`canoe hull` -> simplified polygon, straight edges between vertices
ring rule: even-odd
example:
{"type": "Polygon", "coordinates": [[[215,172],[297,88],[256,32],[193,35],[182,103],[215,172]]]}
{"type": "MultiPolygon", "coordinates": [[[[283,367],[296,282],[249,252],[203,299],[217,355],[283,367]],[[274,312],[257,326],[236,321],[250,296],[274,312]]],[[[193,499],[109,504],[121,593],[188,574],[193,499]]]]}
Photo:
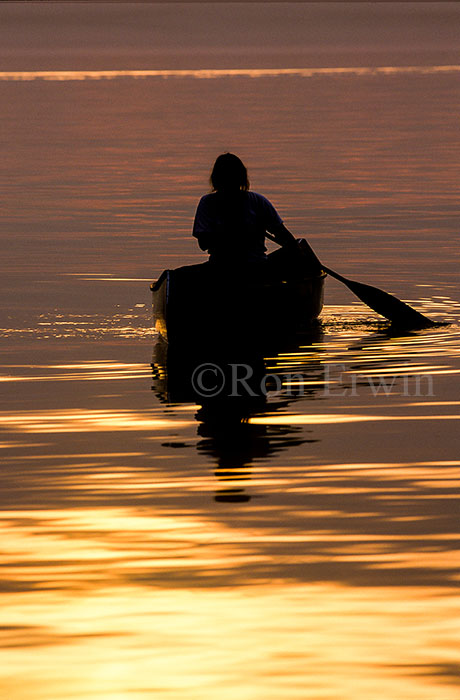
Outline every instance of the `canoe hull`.
{"type": "Polygon", "coordinates": [[[283,333],[293,333],[309,327],[319,316],[323,307],[324,281],[326,276],[324,272],[294,280],[265,284],[244,283],[236,279],[208,279],[207,272],[198,265],[164,271],[159,279],[151,285],[154,322],[155,328],[164,340],[170,342],[201,339],[228,341],[229,336],[260,338],[283,333]]]}

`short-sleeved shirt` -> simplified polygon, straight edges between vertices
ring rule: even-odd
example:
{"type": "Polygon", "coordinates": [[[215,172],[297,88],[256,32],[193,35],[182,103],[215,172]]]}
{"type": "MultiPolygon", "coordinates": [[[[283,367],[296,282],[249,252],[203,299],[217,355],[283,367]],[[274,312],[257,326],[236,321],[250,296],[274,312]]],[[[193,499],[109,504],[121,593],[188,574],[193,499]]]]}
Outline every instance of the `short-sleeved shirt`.
{"type": "Polygon", "coordinates": [[[283,221],[274,207],[267,198],[255,192],[249,191],[241,191],[230,197],[216,193],[211,193],[203,196],[198,204],[193,227],[193,236],[197,238],[201,247],[208,250],[211,261],[222,262],[228,262],[232,260],[251,262],[265,259],[265,235],[267,231],[273,234],[282,227],[283,221]]]}

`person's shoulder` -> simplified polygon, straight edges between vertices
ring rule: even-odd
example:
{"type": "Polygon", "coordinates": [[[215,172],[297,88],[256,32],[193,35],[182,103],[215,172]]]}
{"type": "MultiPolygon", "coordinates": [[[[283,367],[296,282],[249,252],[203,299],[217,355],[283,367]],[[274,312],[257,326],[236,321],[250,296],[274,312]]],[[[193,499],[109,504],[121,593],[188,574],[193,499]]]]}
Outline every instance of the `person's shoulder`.
{"type": "Polygon", "coordinates": [[[252,190],[248,190],[247,192],[247,196],[250,198],[257,199],[266,199],[264,196],[259,193],[252,190]]]}
{"type": "Polygon", "coordinates": [[[210,201],[215,195],[214,191],[210,193],[205,194],[199,199],[200,203],[204,203],[204,204],[210,201]]]}
{"type": "Polygon", "coordinates": [[[247,192],[249,196],[253,201],[256,201],[265,206],[273,207],[271,206],[273,206],[269,200],[268,199],[268,198],[261,194],[251,190],[247,192]]]}

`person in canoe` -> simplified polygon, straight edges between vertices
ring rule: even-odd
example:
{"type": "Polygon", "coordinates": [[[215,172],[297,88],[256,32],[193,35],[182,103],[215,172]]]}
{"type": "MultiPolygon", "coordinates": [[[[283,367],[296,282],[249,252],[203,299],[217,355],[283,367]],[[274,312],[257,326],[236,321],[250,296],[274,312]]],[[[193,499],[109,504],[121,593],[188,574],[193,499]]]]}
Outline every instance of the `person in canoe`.
{"type": "Polygon", "coordinates": [[[286,273],[288,267],[291,274],[301,265],[304,275],[308,260],[305,252],[291,232],[286,227],[277,211],[267,198],[251,190],[247,170],[240,158],[231,153],[224,153],[216,159],[210,176],[211,192],[201,197],[196,211],[193,228],[193,236],[197,238],[200,249],[209,253],[209,263],[215,270],[247,273],[253,276],[261,274],[271,277],[286,273]],[[282,251],[277,251],[267,257],[265,242],[267,236],[282,247],[282,251]]]}

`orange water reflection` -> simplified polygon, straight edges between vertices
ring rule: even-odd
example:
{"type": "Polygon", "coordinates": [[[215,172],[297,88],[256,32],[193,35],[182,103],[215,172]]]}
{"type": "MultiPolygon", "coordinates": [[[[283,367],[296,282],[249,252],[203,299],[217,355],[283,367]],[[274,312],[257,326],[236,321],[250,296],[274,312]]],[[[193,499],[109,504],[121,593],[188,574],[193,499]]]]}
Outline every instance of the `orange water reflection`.
{"type": "MultiPolygon", "coordinates": [[[[26,678],[18,693],[9,682],[4,689],[19,698],[30,697],[30,690],[36,698],[67,697],[69,685],[75,698],[129,698],[151,693],[176,698],[212,698],[218,690],[223,697],[234,698],[235,689],[246,690],[246,697],[261,697],[246,689],[256,687],[268,698],[278,698],[287,692],[294,697],[306,692],[313,697],[324,690],[324,677],[330,677],[327,692],[341,698],[386,697],[430,698],[437,689],[436,679],[442,679],[442,698],[455,698],[455,634],[450,621],[458,611],[450,600],[431,594],[423,613],[418,603],[377,589],[362,596],[330,586],[320,586],[307,590],[300,588],[258,588],[243,596],[231,592],[223,593],[177,592],[172,595],[137,590],[137,596],[127,599],[123,588],[103,597],[88,598],[85,607],[76,599],[66,609],[67,624],[62,625],[62,615],[49,618],[55,625],[54,632],[47,638],[46,631],[33,629],[34,617],[28,621],[28,632],[38,641],[29,668],[29,675],[38,681],[38,692],[26,678]],[[423,642],[429,638],[437,648],[440,659],[437,663],[426,663],[423,642]],[[57,668],[68,667],[69,653],[73,662],[65,678],[56,673],[57,668]],[[386,616],[376,613],[384,600],[386,616]],[[363,668],[362,659],[370,656],[373,662],[363,668]],[[298,614],[306,620],[303,629],[299,629],[298,614]],[[104,634],[94,633],[100,625],[104,627],[104,634]],[[292,634],[296,641],[296,652],[292,651],[292,634]],[[286,690],[286,678],[291,678],[290,688],[286,690]],[[335,630],[334,634],[325,634],[324,629],[335,630]],[[77,670],[82,664],[86,673],[77,670]]],[[[13,678],[20,670],[15,652],[5,654],[13,678]]],[[[56,612],[60,605],[43,596],[43,604],[56,612]]],[[[19,644],[26,630],[17,630],[19,644]]]]}
{"type": "Polygon", "coordinates": [[[321,335],[269,356],[267,368],[288,378],[260,402],[242,412],[173,397],[168,365],[156,365],[152,393],[149,361],[123,358],[123,348],[106,360],[57,356],[50,364],[18,358],[3,367],[5,389],[15,389],[1,414],[2,436],[2,606],[3,695],[14,700],[126,699],[144,697],[204,700],[217,697],[276,698],[395,698],[452,700],[457,697],[456,666],[460,643],[458,622],[459,536],[458,518],[459,466],[457,441],[459,348],[457,326],[393,338],[360,314],[335,308],[327,307],[321,335]],[[433,376],[433,394],[416,395],[417,377],[433,376]],[[394,380],[389,393],[373,391],[371,380],[394,380]],[[357,394],[342,394],[356,374],[357,394]]]}
{"type": "MultiPolygon", "coordinates": [[[[360,697],[457,698],[455,667],[459,647],[458,620],[459,608],[454,579],[439,586],[428,580],[421,584],[410,575],[410,570],[451,568],[454,543],[450,535],[421,542],[420,535],[408,539],[400,522],[401,535],[342,535],[328,529],[281,535],[255,523],[234,528],[216,520],[211,523],[196,515],[156,515],[140,510],[102,508],[45,512],[19,511],[3,518],[8,545],[4,556],[3,657],[8,672],[2,684],[6,697],[54,700],[65,698],[130,698],[155,695],[177,698],[214,698],[217,691],[230,699],[239,687],[249,697],[338,697],[351,700],[360,697]],[[346,585],[341,572],[360,566],[375,570],[375,584],[369,587],[346,585]],[[293,564],[303,569],[302,582],[285,578],[293,564]],[[232,576],[237,569],[248,573],[237,581],[232,576]],[[24,676],[24,653],[28,653],[28,672],[24,676]],[[445,551],[437,553],[441,539],[445,551]]],[[[318,510],[309,516],[332,519],[337,513],[318,510]]],[[[403,465],[381,465],[386,472],[393,472],[403,465]]]]}
{"type": "Polygon", "coordinates": [[[445,700],[457,697],[455,675],[457,636],[451,619],[459,613],[454,601],[435,590],[425,597],[423,609],[410,588],[402,599],[399,592],[379,588],[361,592],[324,584],[310,587],[260,586],[243,593],[233,590],[208,592],[183,590],[168,593],[140,588],[130,592],[121,588],[84,598],[63,599],[43,593],[40,601],[42,610],[47,612],[47,628],[43,629],[33,607],[27,620],[15,633],[18,645],[32,639],[35,645],[25,678],[17,649],[11,648],[4,653],[10,673],[4,690],[21,699],[31,697],[50,700],[67,697],[82,698],[105,698],[113,700],[156,695],[160,697],[204,699],[220,696],[231,699],[239,689],[247,698],[266,697],[338,697],[348,699],[360,697],[429,698],[438,693],[445,700]],[[435,661],[425,658],[427,640],[438,650],[435,661]],[[22,673],[23,679],[16,687],[12,681],[22,673]]]}
{"type": "MultiPolygon", "coordinates": [[[[0,343],[11,343],[3,356],[0,508],[4,547],[1,557],[1,695],[10,700],[133,700],[139,698],[205,700],[209,698],[347,700],[448,700],[458,697],[458,619],[459,317],[457,252],[459,136],[458,61],[453,57],[405,54],[402,70],[388,54],[379,67],[354,68],[353,56],[372,64],[355,45],[346,64],[337,56],[327,70],[279,69],[286,57],[270,58],[273,69],[226,71],[218,54],[196,59],[196,66],[222,65],[223,71],[136,73],[89,71],[59,72],[59,55],[47,74],[25,71],[10,52],[11,73],[0,74],[5,131],[3,166],[9,181],[4,211],[3,256],[6,300],[2,307],[0,343]],[[166,370],[151,381],[150,357],[153,335],[147,278],[167,267],[200,260],[188,229],[212,159],[225,142],[249,162],[254,186],[271,197],[293,231],[306,232],[322,260],[346,274],[395,293],[435,320],[451,321],[453,326],[392,339],[372,312],[328,284],[322,337],[270,354],[269,372],[291,375],[263,401],[238,413],[181,399],[166,370]]],[[[115,68],[126,65],[126,55],[101,58],[115,68]]],[[[156,67],[145,55],[143,67],[156,67]]]]}
{"type": "Polygon", "coordinates": [[[349,76],[435,75],[456,73],[460,73],[460,65],[455,65],[412,66],[346,67],[322,68],[253,68],[221,69],[125,70],[86,70],[74,71],[70,70],[38,71],[0,71],[0,81],[31,81],[35,80],[56,81],[109,80],[124,78],[159,78],[163,79],[174,78],[217,79],[236,77],[261,78],[286,77],[297,77],[308,78],[324,76],[344,77],[349,76]]]}

